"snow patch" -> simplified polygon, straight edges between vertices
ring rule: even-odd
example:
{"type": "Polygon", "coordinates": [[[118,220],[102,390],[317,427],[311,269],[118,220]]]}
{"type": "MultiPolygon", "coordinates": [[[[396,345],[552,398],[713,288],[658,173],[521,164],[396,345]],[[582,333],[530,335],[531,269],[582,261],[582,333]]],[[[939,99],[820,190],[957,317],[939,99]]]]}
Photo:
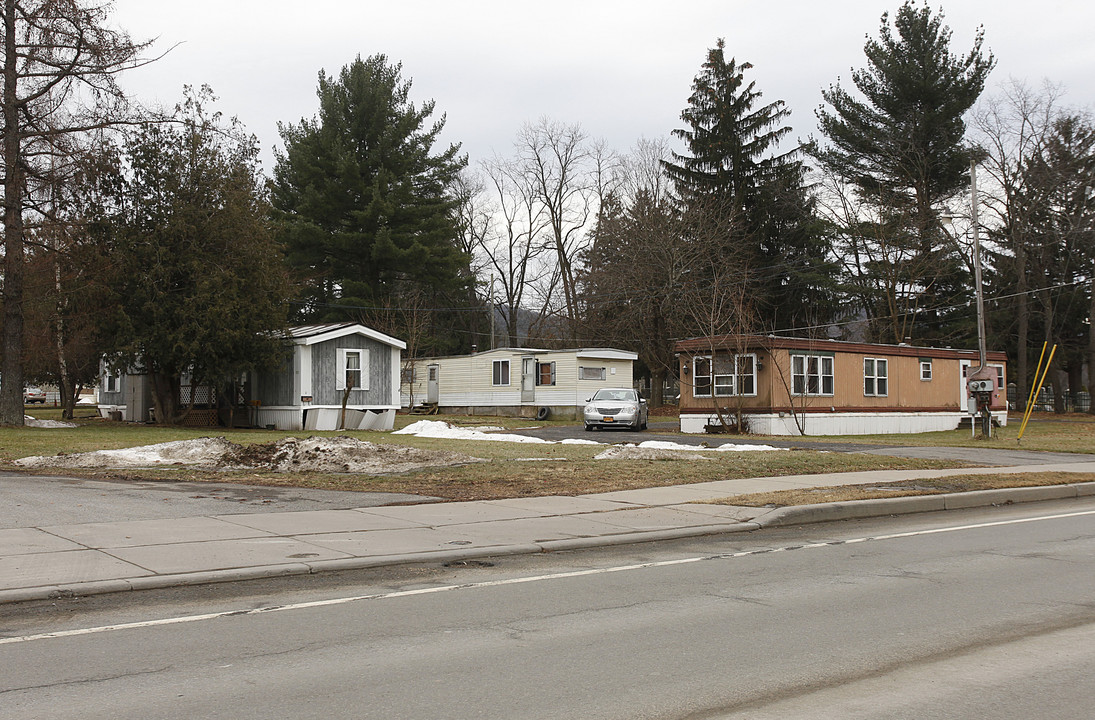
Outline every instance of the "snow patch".
{"type": "Polygon", "coordinates": [[[677,460],[706,461],[711,459],[701,454],[687,451],[683,448],[679,450],[636,446],[631,444],[611,446],[595,456],[594,460],[677,460]]]}
{"type": "Polygon", "coordinates": [[[347,437],[288,437],[273,443],[246,445],[237,445],[221,437],[168,442],[120,450],[107,450],[45,457],[37,456],[18,459],[15,464],[25,467],[104,468],[125,468],[176,465],[215,470],[261,470],[277,472],[329,472],[377,475],[484,461],[458,453],[370,443],[347,437]]]}
{"type": "Polygon", "coordinates": [[[485,429],[494,430],[500,430],[504,428],[462,428],[453,426],[443,421],[420,420],[392,434],[404,434],[427,438],[526,443],[541,444],[554,444],[544,439],[513,434],[493,432],[484,432],[485,429]]]}
{"type": "Polygon", "coordinates": [[[40,420],[24,414],[24,425],[28,427],[52,429],[69,428],[77,428],[78,424],[54,420],[40,420]]]}
{"type": "Polygon", "coordinates": [[[738,452],[785,450],[785,448],[778,448],[767,445],[739,444],[728,443],[715,447],[686,445],[665,441],[644,441],[637,446],[643,448],[670,450],[697,451],[738,452]]]}

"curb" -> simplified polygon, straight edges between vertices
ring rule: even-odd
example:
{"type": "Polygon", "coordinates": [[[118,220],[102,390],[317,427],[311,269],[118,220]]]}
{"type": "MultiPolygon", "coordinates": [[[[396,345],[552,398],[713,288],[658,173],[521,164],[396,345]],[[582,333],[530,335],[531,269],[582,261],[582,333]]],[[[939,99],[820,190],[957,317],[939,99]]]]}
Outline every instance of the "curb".
{"type": "Polygon", "coordinates": [[[134,591],[149,590],[305,575],[411,564],[448,562],[514,555],[529,555],[560,551],[642,543],[758,530],[760,526],[751,522],[629,532],[611,535],[546,541],[531,543],[409,553],[361,558],[348,558],[302,563],[298,562],[186,573],[156,575],[131,578],[40,586],[0,591],[0,605],[32,601],[49,600],[134,591]]]}
{"type": "Polygon", "coordinates": [[[41,586],[0,591],[0,605],[43,600],[294,576],[410,564],[449,562],[513,555],[525,555],[754,531],[766,528],[1000,505],[1095,496],[1095,482],[1064,485],[998,489],[934,495],[876,499],[777,508],[756,517],[752,521],[630,532],[609,535],[473,548],[452,549],[369,557],[289,563],[186,573],[41,586]]]}
{"type": "Polygon", "coordinates": [[[963,509],[1017,503],[1077,498],[1095,495],[1095,482],[1078,484],[996,489],[932,495],[862,500],[779,508],[755,518],[753,522],[763,528],[807,524],[903,514],[963,509]]]}

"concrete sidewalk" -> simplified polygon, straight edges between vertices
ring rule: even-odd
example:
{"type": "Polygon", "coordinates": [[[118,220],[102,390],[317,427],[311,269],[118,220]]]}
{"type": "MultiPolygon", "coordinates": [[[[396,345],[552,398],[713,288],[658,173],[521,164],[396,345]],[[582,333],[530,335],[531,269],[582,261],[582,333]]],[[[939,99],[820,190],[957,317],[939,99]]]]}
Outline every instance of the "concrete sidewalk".
{"type": "Polygon", "coordinates": [[[0,529],[0,603],[268,577],[419,562],[443,562],[507,554],[531,553],[753,530],[763,527],[993,504],[1095,495],[1095,483],[803,506],[775,510],[704,503],[737,494],[848,484],[870,484],[976,473],[1095,472],[1094,459],[1078,462],[938,470],[880,471],[730,480],[571,497],[558,496],[455,503],[438,503],[287,512],[232,514],[0,529]]]}

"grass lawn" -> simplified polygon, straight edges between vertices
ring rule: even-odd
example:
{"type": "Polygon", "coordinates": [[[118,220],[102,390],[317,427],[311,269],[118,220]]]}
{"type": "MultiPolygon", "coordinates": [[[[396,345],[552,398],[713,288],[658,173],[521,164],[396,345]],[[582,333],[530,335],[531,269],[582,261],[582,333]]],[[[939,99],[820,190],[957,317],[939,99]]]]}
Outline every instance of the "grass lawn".
{"type": "Polygon", "coordinates": [[[1018,438],[1022,417],[1017,414],[1010,416],[1006,427],[993,428],[993,436],[988,439],[972,437],[969,429],[939,432],[895,435],[810,436],[809,440],[820,442],[849,442],[895,446],[930,446],[995,448],[1095,454],[1095,415],[1079,413],[1060,415],[1049,413],[1034,413],[1027,424],[1021,442],[1018,438]]]}
{"type": "MultiPolygon", "coordinates": [[[[550,495],[572,495],[750,477],[871,470],[962,467],[961,463],[803,450],[770,452],[710,453],[707,460],[593,460],[603,447],[582,445],[532,444],[436,439],[362,431],[284,433],[277,431],[212,428],[193,429],[125,424],[96,419],[91,410],[78,410],[76,429],[0,428],[0,465],[11,471],[14,458],[125,448],[196,437],[223,436],[238,444],[273,442],[288,435],[348,435],[365,441],[460,452],[483,458],[489,462],[388,476],[322,473],[224,472],[199,471],[180,466],[133,470],[58,471],[63,474],[102,478],[206,481],[364,491],[402,492],[460,500],[550,495]]],[[[1095,418],[1079,416],[1066,423],[1039,419],[1028,426],[1022,448],[1095,453],[1095,418]]],[[[825,438],[835,440],[910,445],[958,445],[1014,447],[1017,424],[1004,429],[1005,434],[988,441],[970,441],[968,431],[920,435],[825,438]]],[[[437,416],[425,418],[470,426],[491,425],[510,429],[546,424],[521,418],[437,416]]],[[[60,419],[60,410],[33,408],[28,413],[40,419],[60,419]]],[[[399,415],[396,427],[403,427],[424,417],[399,415]]],[[[556,420],[548,424],[574,424],[556,420]]],[[[732,442],[731,435],[719,439],[732,442]]]]}
{"type": "Polygon", "coordinates": [[[856,485],[830,486],[734,496],[707,501],[711,504],[717,504],[756,507],[778,507],[859,500],[928,495],[1006,488],[1029,487],[1095,482],[1095,473],[1067,473],[1033,472],[1020,474],[978,475],[959,475],[941,478],[885,483],[870,486],[856,485]]]}

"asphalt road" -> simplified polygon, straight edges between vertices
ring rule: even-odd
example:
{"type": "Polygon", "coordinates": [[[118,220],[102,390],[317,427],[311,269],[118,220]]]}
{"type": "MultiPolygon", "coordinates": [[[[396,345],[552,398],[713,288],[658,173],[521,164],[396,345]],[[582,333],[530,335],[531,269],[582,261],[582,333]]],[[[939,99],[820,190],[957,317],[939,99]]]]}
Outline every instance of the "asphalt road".
{"type": "Polygon", "coordinates": [[[0,619],[0,718],[507,718],[1032,718],[1089,718],[1095,693],[1095,504],[1095,499],[814,526],[615,549],[498,559],[493,566],[423,567],[245,586],[27,606],[0,619]]]}

